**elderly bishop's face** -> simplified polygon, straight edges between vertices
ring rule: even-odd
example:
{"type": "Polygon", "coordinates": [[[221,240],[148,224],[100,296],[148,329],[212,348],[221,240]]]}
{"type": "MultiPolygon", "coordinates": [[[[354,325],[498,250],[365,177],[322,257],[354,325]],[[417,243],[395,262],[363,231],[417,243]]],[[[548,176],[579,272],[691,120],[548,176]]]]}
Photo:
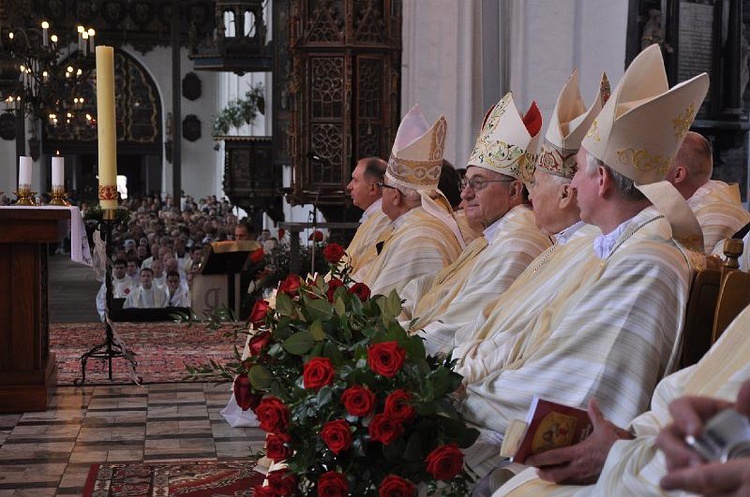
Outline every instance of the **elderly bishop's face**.
{"type": "MultiPolygon", "coordinates": [[[[511,209],[513,185],[519,181],[513,178],[481,167],[469,166],[463,184],[461,196],[468,221],[473,224],[479,224],[486,228],[502,217],[511,209]]],[[[522,186],[518,185],[519,191],[522,186]]]]}
{"type": "Polygon", "coordinates": [[[581,220],[590,224],[597,224],[593,222],[599,198],[598,193],[598,170],[589,171],[588,162],[588,152],[581,146],[577,155],[578,169],[570,185],[577,191],[577,196],[581,220]]]}

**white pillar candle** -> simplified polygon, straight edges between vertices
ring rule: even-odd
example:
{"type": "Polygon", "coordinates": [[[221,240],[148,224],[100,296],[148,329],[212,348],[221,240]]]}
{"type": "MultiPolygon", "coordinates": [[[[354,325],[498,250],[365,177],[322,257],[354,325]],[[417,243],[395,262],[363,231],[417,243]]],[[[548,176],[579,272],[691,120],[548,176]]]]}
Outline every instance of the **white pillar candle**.
{"type": "Polygon", "coordinates": [[[32,180],[32,158],[29,156],[21,156],[19,160],[19,189],[24,188],[30,188],[32,180]]]}
{"type": "Polygon", "coordinates": [[[54,156],[51,161],[52,175],[52,185],[53,189],[57,187],[64,187],[64,158],[59,156],[54,156]]]}
{"type": "Polygon", "coordinates": [[[111,46],[96,46],[96,75],[97,107],[98,153],[99,197],[101,207],[105,209],[117,209],[116,178],[117,173],[116,162],[116,130],[115,107],[114,70],[114,51],[111,46]]]}

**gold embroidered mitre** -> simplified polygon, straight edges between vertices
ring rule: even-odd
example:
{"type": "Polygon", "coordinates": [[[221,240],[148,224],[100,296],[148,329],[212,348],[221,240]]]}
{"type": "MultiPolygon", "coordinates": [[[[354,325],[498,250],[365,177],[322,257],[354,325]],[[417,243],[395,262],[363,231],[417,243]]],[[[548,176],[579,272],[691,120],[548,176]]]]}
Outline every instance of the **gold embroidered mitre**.
{"type": "Polygon", "coordinates": [[[523,117],[519,114],[512,97],[512,93],[508,92],[500,101],[491,108],[485,118],[467,165],[480,167],[525,181],[530,180],[535,162],[542,124],[542,116],[535,102],[532,103],[529,109],[523,117]]]}
{"type": "Polygon", "coordinates": [[[580,94],[578,72],[574,71],[559,94],[554,111],[544,138],[536,166],[551,174],[568,178],[572,178],[578,169],[576,155],[586,133],[608,99],[610,95],[610,86],[606,74],[602,74],[597,94],[588,111],[580,94]]]}
{"type": "Polygon", "coordinates": [[[638,184],[646,184],[662,180],[670,166],[708,90],[709,82],[708,74],[703,73],[670,89],[668,83],[661,51],[659,45],[652,45],[644,50],[635,58],[590,128],[581,145],[592,155],[610,167],[638,184]]]}
{"type": "Polygon", "coordinates": [[[429,126],[417,103],[403,118],[397,132],[387,168],[386,174],[392,184],[417,190],[437,190],[443,159],[444,146],[447,130],[447,122],[442,114],[433,125],[429,126]]]}

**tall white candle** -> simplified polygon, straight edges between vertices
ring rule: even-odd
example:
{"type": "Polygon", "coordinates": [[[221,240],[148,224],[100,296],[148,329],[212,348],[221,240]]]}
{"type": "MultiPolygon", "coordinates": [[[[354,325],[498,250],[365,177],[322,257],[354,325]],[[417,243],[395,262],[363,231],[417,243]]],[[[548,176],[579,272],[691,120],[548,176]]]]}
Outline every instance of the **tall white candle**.
{"type": "Polygon", "coordinates": [[[19,189],[26,188],[30,188],[32,180],[32,158],[29,156],[21,156],[19,160],[19,189]]]}
{"type": "Polygon", "coordinates": [[[117,172],[116,161],[116,130],[115,107],[114,70],[114,51],[111,46],[96,46],[96,71],[98,151],[99,197],[101,207],[105,209],[117,209],[116,179],[117,172]]]}
{"type": "Polygon", "coordinates": [[[59,156],[53,156],[51,161],[52,175],[52,185],[53,189],[56,187],[64,187],[64,158],[59,156]]]}

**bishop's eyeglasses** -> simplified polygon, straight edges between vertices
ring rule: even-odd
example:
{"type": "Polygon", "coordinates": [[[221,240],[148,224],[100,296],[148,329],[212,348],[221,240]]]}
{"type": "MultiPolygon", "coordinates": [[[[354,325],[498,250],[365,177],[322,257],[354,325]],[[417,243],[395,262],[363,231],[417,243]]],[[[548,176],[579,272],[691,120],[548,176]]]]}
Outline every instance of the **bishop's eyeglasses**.
{"type": "Polygon", "coordinates": [[[459,188],[462,190],[468,187],[475,191],[479,191],[487,187],[491,183],[506,183],[516,181],[516,178],[508,177],[497,180],[490,180],[479,176],[475,176],[470,178],[463,178],[459,183],[459,188]]]}

